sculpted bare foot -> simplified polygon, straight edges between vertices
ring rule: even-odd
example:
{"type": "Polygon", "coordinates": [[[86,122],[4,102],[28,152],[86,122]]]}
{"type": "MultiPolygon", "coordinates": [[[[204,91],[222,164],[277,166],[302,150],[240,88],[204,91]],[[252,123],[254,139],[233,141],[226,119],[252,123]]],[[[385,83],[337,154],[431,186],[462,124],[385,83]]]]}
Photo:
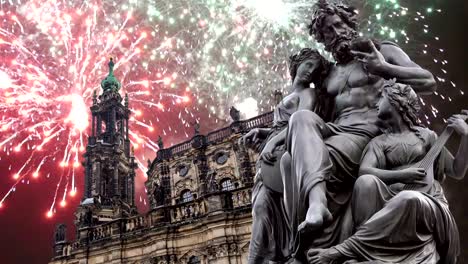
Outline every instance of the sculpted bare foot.
{"type": "Polygon", "coordinates": [[[306,233],[314,231],[320,229],[323,225],[325,223],[331,221],[333,217],[332,216],[330,212],[323,204],[319,203],[314,203],[316,204],[310,204],[306,215],[306,219],[298,226],[298,231],[302,233],[306,233]]]}
{"type": "Polygon", "coordinates": [[[310,249],[307,253],[308,264],[329,264],[338,263],[338,261],[344,257],[340,252],[333,248],[328,248],[330,249],[310,249]]]}

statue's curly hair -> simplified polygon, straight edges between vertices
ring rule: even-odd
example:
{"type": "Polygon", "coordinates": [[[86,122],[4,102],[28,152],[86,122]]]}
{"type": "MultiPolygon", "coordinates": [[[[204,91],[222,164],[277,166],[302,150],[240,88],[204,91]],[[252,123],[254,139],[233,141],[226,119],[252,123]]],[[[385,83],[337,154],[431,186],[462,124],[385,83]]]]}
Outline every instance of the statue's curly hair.
{"type": "Polygon", "coordinates": [[[315,37],[318,42],[323,42],[324,38],[322,32],[323,24],[326,17],[334,15],[338,15],[342,20],[345,23],[352,29],[357,30],[358,26],[357,15],[357,11],[354,7],[347,5],[343,3],[331,3],[326,0],[319,0],[315,5],[315,9],[313,12],[311,23],[308,26],[309,34],[315,37]]]}
{"type": "Polygon", "coordinates": [[[322,87],[323,82],[328,75],[329,71],[331,67],[331,63],[320,54],[317,50],[308,48],[303,48],[296,54],[289,56],[289,70],[291,78],[293,82],[297,74],[297,71],[300,65],[306,60],[311,59],[318,60],[320,64],[318,68],[320,72],[318,80],[314,81],[314,83],[317,88],[322,87]]]}
{"type": "Polygon", "coordinates": [[[421,108],[419,101],[419,97],[411,87],[412,86],[396,83],[396,80],[392,79],[394,80],[386,81],[383,87],[383,93],[388,99],[390,103],[401,116],[406,125],[414,132],[418,132],[416,127],[421,126],[418,116],[419,112],[421,108]]]}
{"type": "Polygon", "coordinates": [[[330,106],[333,102],[332,98],[328,94],[324,85],[325,79],[327,78],[332,66],[332,63],[323,57],[317,50],[308,48],[304,48],[298,53],[290,56],[289,61],[289,69],[291,78],[293,83],[297,73],[300,64],[309,59],[313,59],[319,61],[320,64],[318,68],[319,74],[317,79],[313,81],[315,86],[316,94],[318,99],[318,103],[314,111],[318,114],[323,118],[327,120],[331,120],[332,113],[332,107],[330,106]]]}

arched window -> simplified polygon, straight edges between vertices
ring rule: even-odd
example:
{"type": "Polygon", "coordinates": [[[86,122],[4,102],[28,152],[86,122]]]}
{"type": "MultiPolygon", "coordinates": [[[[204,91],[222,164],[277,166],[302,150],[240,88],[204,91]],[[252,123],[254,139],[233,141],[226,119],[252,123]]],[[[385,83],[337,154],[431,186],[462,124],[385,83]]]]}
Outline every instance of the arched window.
{"type": "Polygon", "coordinates": [[[199,258],[197,256],[194,256],[190,257],[190,258],[188,262],[188,264],[199,264],[201,263],[199,258]]]}
{"type": "Polygon", "coordinates": [[[193,196],[191,191],[189,190],[184,190],[181,194],[181,202],[184,202],[182,203],[193,201],[193,196]]]}
{"type": "Polygon", "coordinates": [[[234,186],[231,180],[231,179],[228,178],[221,181],[221,190],[224,191],[230,191],[234,189],[234,186]]]}

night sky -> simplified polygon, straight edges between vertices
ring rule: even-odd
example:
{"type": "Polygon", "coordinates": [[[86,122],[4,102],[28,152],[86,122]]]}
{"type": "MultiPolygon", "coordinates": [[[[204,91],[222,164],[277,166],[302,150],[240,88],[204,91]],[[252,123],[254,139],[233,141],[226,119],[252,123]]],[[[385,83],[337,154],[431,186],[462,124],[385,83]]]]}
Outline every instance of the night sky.
{"type": "MultiPolygon", "coordinates": [[[[4,207],[0,209],[0,264],[35,263],[45,263],[52,258],[52,249],[54,228],[57,223],[65,223],[68,227],[68,238],[74,238],[74,212],[82,194],[78,191],[77,198],[69,199],[65,208],[61,208],[52,218],[45,217],[45,208],[50,208],[50,202],[55,193],[57,182],[41,176],[32,184],[24,184],[16,190],[15,194],[9,197],[4,207]]],[[[449,62],[446,68],[451,79],[456,83],[458,88],[468,92],[468,78],[467,74],[468,64],[468,59],[466,31],[468,27],[468,0],[451,0],[443,1],[433,1],[435,6],[442,9],[444,12],[430,17],[428,23],[431,27],[432,34],[441,37],[436,46],[445,48],[445,58],[449,62]]],[[[444,184],[446,194],[460,231],[462,255],[460,263],[468,262],[468,227],[468,207],[466,203],[468,199],[468,178],[459,182],[449,179],[444,184]]],[[[443,93],[452,98],[452,103],[435,96],[424,96],[425,101],[433,103],[439,111],[441,117],[446,117],[463,109],[468,109],[468,95],[461,96],[459,90],[445,84],[439,86],[439,91],[446,89],[443,93]]],[[[9,174],[8,165],[15,162],[16,156],[2,157],[0,164],[0,195],[5,194],[10,189],[12,180],[9,174]]],[[[422,66],[426,67],[437,75],[440,68],[435,68],[431,57],[415,56],[419,49],[404,46],[405,50],[422,66]]],[[[183,134],[173,135],[169,134],[166,138],[166,146],[187,139],[183,134]]],[[[83,183],[83,171],[80,167],[75,170],[76,176],[76,183],[79,191],[83,183]]],[[[208,114],[208,110],[198,110],[198,116],[201,122],[212,122],[208,114]]],[[[201,133],[203,133],[226,124],[222,121],[209,127],[202,125],[201,133]]],[[[431,127],[439,133],[444,126],[437,120],[431,127]]],[[[457,139],[454,137],[449,144],[450,149],[455,152],[457,139]]],[[[139,180],[137,189],[141,194],[143,191],[143,180],[139,180]]],[[[177,114],[169,113],[167,118],[176,118],[177,114]]],[[[183,125],[174,124],[174,129],[182,129],[183,125]]],[[[142,203],[138,203],[142,212],[146,209],[142,203]]],[[[154,158],[155,153],[148,153],[147,158],[154,158]]],[[[411,5],[417,5],[419,1],[411,1],[411,5]]],[[[420,26],[416,23],[407,27],[420,26]]],[[[1,151],[0,156],[5,154],[1,151]]]]}

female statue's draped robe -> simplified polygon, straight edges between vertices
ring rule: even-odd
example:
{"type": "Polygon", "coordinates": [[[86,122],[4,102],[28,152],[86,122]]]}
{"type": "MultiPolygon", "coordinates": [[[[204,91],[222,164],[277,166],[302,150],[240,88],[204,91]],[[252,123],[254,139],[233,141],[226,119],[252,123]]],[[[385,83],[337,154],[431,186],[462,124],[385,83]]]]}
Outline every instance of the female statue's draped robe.
{"type": "MultiPolygon", "coordinates": [[[[252,236],[250,243],[249,254],[249,263],[263,263],[267,260],[283,261],[288,258],[290,254],[289,249],[290,233],[285,214],[283,200],[283,194],[275,191],[264,183],[263,178],[268,177],[273,177],[277,180],[281,180],[281,172],[278,170],[276,174],[270,175],[265,175],[261,172],[262,160],[260,159],[256,163],[257,172],[255,177],[255,181],[252,193],[252,213],[253,217],[252,236]]],[[[259,149],[260,153],[269,141],[283,130],[287,128],[289,119],[294,112],[297,111],[299,103],[299,96],[283,99],[277,106],[274,111],[274,115],[273,126],[268,136],[262,143],[259,149]]],[[[274,152],[277,156],[281,157],[285,150],[285,146],[281,145],[276,148],[274,152]]],[[[281,162],[278,158],[275,162],[281,162]]]]}
{"type": "Polygon", "coordinates": [[[341,242],[352,234],[351,212],[349,207],[354,183],[358,175],[360,161],[363,151],[370,140],[381,132],[373,120],[377,120],[377,109],[364,108],[344,111],[332,122],[325,122],[322,118],[312,111],[304,110],[294,113],[289,122],[287,139],[286,143],[288,151],[282,158],[282,174],[284,186],[284,201],[292,238],[290,247],[292,251],[296,253],[295,257],[299,259],[304,258],[303,252],[310,248],[328,248],[341,242]],[[298,234],[298,226],[305,218],[307,212],[309,191],[320,184],[325,184],[328,208],[334,219],[330,222],[324,223],[323,228],[314,232],[302,234],[298,234]],[[362,119],[356,120],[347,116],[362,115],[362,119]]]}
{"type": "MultiPolygon", "coordinates": [[[[444,150],[437,160],[434,169],[436,180],[428,194],[415,191],[398,191],[397,184],[388,186],[377,177],[370,175],[363,175],[355,182],[352,201],[353,218],[355,223],[363,223],[358,228],[355,234],[336,247],[338,251],[349,257],[360,261],[369,260],[378,260],[385,263],[436,263],[451,264],[455,263],[459,254],[459,236],[456,224],[451,213],[440,182],[444,180],[444,150]],[[362,199],[368,199],[374,203],[363,208],[361,203],[362,199]],[[361,220],[367,214],[369,218],[361,220]]],[[[436,139],[434,132],[424,128],[418,128],[418,132],[414,134],[383,134],[373,139],[367,147],[363,155],[363,162],[371,156],[377,160],[377,169],[391,169],[407,167],[423,159],[436,139]]]]}

